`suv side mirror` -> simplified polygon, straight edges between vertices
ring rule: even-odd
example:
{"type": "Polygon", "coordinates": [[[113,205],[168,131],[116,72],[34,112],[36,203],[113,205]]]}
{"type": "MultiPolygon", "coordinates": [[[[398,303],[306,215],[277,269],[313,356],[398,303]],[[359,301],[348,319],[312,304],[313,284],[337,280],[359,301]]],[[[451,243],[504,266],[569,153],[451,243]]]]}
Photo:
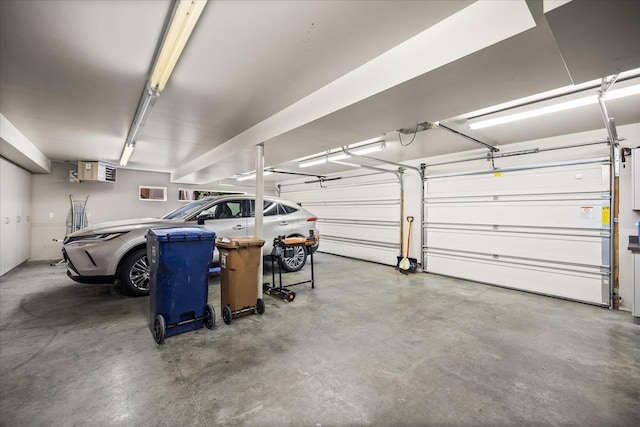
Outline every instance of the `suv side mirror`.
{"type": "Polygon", "coordinates": [[[206,220],[214,219],[213,218],[213,214],[212,214],[208,211],[207,211],[200,213],[197,217],[197,224],[200,225],[204,225],[206,220]]]}

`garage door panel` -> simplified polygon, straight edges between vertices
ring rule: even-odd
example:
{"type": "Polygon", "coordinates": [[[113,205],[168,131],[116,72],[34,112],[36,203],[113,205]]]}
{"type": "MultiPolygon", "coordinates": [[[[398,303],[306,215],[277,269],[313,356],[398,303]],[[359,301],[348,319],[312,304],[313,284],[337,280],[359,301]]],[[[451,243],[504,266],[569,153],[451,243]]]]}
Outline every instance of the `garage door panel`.
{"type": "Polygon", "coordinates": [[[397,199],[399,196],[399,185],[397,180],[380,180],[372,179],[368,182],[356,182],[351,179],[346,179],[339,181],[327,181],[321,189],[317,184],[308,184],[301,187],[297,186],[293,188],[283,188],[281,195],[286,198],[297,202],[342,201],[348,201],[372,199],[397,199]],[[372,193],[371,189],[376,189],[372,193]]]}
{"type": "Polygon", "coordinates": [[[372,199],[376,200],[385,199],[397,199],[399,195],[398,192],[398,182],[390,184],[385,182],[376,184],[372,183],[367,185],[363,184],[349,187],[329,187],[322,190],[315,195],[324,196],[324,193],[331,193],[331,201],[352,201],[362,199],[372,199]],[[362,190],[354,200],[354,192],[357,192],[358,187],[362,189],[362,190]],[[375,192],[373,193],[369,191],[373,188],[375,188],[375,192]]]}
{"type": "Polygon", "coordinates": [[[340,237],[344,239],[361,240],[373,240],[383,242],[396,242],[398,238],[398,223],[393,223],[386,225],[374,225],[344,222],[342,223],[328,222],[323,222],[322,227],[321,238],[330,237],[340,237]]]}
{"type": "Polygon", "coordinates": [[[602,248],[609,240],[599,235],[587,236],[568,236],[547,234],[507,233],[488,231],[477,231],[446,229],[430,229],[427,233],[425,241],[429,242],[426,249],[437,249],[464,252],[482,253],[498,257],[510,257],[570,264],[594,266],[603,266],[608,259],[603,258],[602,248]]]}
{"type": "Polygon", "coordinates": [[[426,204],[425,209],[425,222],[430,223],[472,224],[517,226],[522,225],[533,225],[541,227],[576,228],[588,228],[597,229],[602,228],[603,222],[608,223],[608,209],[609,200],[572,200],[517,202],[470,202],[426,204]]]}
{"type": "Polygon", "coordinates": [[[392,201],[382,201],[363,204],[351,204],[347,205],[343,204],[328,203],[322,204],[309,202],[304,204],[305,209],[308,209],[316,215],[320,220],[331,219],[342,220],[349,219],[354,221],[365,220],[380,221],[393,220],[398,221],[399,215],[400,204],[398,200],[392,201]]]}
{"type": "Polygon", "coordinates": [[[609,177],[608,166],[597,163],[570,166],[546,168],[542,174],[539,169],[497,172],[452,177],[434,178],[427,181],[426,190],[430,198],[460,196],[498,195],[515,194],[548,194],[582,192],[604,192],[609,191],[609,177]]]}
{"type": "Polygon", "coordinates": [[[562,270],[497,261],[432,253],[429,257],[429,272],[454,277],[538,293],[597,304],[603,304],[607,302],[608,284],[606,276],[597,272],[579,272],[562,270]]]}
{"type": "Polygon", "coordinates": [[[375,262],[388,265],[395,265],[397,262],[397,249],[387,247],[377,246],[378,242],[372,242],[366,245],[366,254],[363,254],[363,245],[358,243],[340,240],[326,239],[323,238],[321,250],[323,252],[360,259],[365,259],[369,261],[375,262]]]}

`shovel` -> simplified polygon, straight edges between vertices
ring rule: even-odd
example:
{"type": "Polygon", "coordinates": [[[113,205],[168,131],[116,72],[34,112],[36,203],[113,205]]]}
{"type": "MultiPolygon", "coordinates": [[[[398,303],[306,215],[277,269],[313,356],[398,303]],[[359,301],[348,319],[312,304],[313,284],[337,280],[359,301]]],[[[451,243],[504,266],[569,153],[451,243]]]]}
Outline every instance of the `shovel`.
{"type": "Polygon", "coordinates": [[[409,258],[409,250],[411,231],[412,223],[415,217],[411,216],[407,216],[407,220],[409,224],[407,236],[407,242],[405,252],[405,256],[399,261],[398,268],[401,273],[406,274],[415,271],[416,265],[416,260],[409,258]]]}

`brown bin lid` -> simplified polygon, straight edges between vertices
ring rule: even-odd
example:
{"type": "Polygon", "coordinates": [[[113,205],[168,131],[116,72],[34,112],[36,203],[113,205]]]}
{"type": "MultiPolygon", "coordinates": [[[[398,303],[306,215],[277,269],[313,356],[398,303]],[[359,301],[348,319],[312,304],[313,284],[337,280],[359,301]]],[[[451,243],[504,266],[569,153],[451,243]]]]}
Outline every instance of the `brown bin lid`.
{"type": "Polygon", "coordinates": [[[237,237],[219,237],[216,241],[216,247],[220,247],[230,249],[235,249],[241,247],[262,247],[265,243],[264,239],[260,239],[253,236],[239,236],[237,237]]]}

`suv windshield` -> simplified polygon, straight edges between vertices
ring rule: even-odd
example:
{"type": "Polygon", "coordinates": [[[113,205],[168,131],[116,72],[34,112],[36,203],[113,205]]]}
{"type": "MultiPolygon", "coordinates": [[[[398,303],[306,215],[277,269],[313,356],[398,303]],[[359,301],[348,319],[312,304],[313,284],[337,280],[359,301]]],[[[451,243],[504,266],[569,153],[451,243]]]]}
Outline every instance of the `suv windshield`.
{"type": "Polygon", "coordinates": [[[204,199],[196,200],[169,213],[162,217],[164,219],[183,219],[189,217],[194,214],[198,212],[211,203],[214,198],[206,198],[204,199]]]}

